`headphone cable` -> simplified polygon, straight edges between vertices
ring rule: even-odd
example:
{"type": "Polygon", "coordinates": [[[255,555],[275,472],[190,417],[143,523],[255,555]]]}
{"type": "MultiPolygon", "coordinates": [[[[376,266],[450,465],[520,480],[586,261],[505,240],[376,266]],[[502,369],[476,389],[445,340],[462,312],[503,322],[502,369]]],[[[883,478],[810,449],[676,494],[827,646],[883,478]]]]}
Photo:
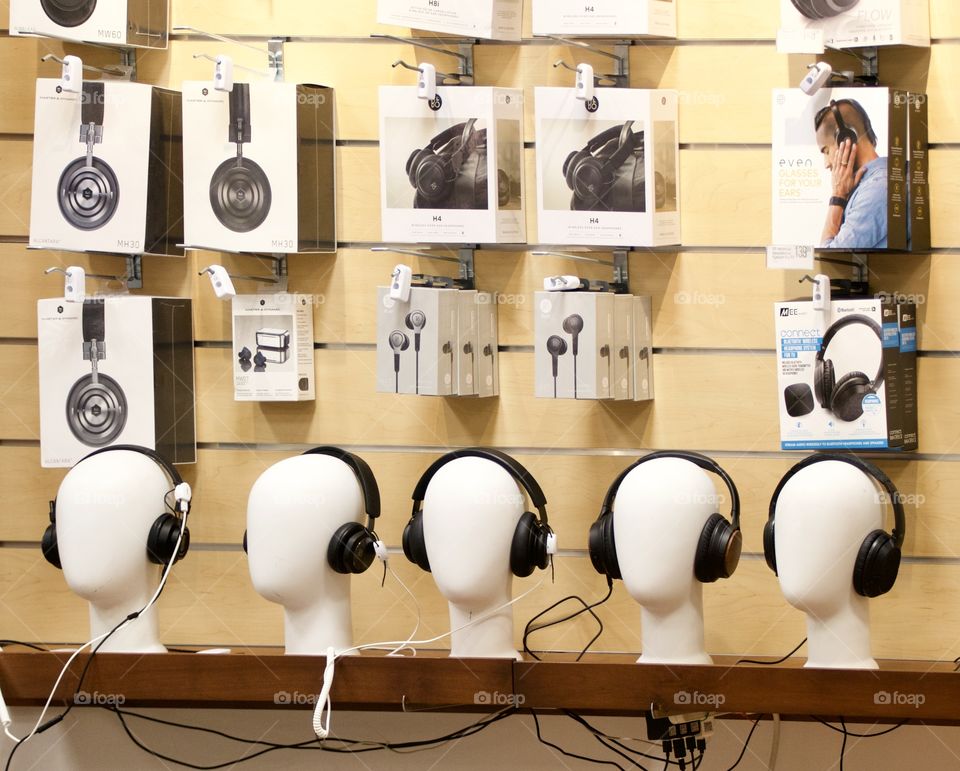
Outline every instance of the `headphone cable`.
{"type": "Polygon", "coordinates": [[[598,624],[598,631],[582,650],[577,657],[576,661],[580,661],[587,651],[600,636],[604,630],[604,625],[593,609],[607,602],[612,595],[613,587],[613,580],[608,575],[607,580],[607,592],[603,598],[591,604],[587,604],[579,595],[569,595],[554,603],[531,618],[525,626],[522,641],[523,651],[537,661],[542,660],[529,648],[528,639],[535,632],[570,621],[585,613],[589,613],[598,624]],[[567,601],[580,601],[583,607],[573,613],[555,620],[533,627],[535,621],[567,601]]]}

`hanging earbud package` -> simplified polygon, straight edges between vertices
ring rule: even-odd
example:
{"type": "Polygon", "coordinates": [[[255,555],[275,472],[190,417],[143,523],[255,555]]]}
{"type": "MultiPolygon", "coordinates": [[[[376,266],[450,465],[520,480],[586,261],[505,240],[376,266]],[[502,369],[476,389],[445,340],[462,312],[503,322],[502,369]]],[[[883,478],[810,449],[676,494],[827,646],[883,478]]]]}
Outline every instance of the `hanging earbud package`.
{"type": "Polygon", "coordinates": [[[637,36],[676,37],[676,4],[674,0],[532,0],[532,25],[534,35],[633,37],[637,36]]]}
{"type": "Polygon", "coordinates": [[[426,30],[471,38],[478,38],[517,41],[521,39],[522,0],[377,0],[377,19],[379,23],[426,30]]]}
{"type": "Polygon", "coordinates": [[[9,0],[9,30],[12,35],[39,35],[105,45],[166,49],[168,44],[168,0],[40,0],[9,0]]]}
{"type": "Polygon", "coordinates": [[[929,0],[780,0],[781,26],[778,42],[788,39],[791,43],[789,53],[823,53],[824,47],[835,48],[871,47],[885,45],[905,45],[926,47],[930,46],[929,0]]]}
{"type": "Polygon", "coordinates": [[[38,79],[36,86],[35,124],[29,244],[31,248],[134,254],[182,255],[183,187],[182,127],[179,93],[147,85],[112,80],[84,81],[79,94],[63,90],[60,79],[38,79]]]}
{"type": "Polygon", "coordinates": [[[538,241],[545,244],[632,246],[656,246],[680,243],[677,111],[676,91],[615,88],[597,88],[592,98],[580,99],[575,88],[537,88],[535,92],[536,108],[536,136],[538,241]]]}
{"type": "Polygon", "coordinates": [[[230,92],[217,90],[211,81],[188,81],[183,83],[185,244],[189,247],[235,252],[299,253],[336,251],[334,89],[318,85],[269,82],[235,83],[230,92]]]}

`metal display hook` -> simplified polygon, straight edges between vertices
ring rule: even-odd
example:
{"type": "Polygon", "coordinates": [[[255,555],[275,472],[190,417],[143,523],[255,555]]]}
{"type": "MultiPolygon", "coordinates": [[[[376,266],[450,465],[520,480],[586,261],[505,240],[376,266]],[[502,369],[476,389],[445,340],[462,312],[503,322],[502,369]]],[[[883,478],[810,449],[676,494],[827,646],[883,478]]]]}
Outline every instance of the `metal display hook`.
{"type": "Polygon", "coordinates": [[[275,82],[280,82],[284,81],[285,68],[284,45],[287,39],[283,37],[270,37],[267,41],[267,48],[265,49],[261,46],[251,44],[237,39],[219,35],[194,27],[186,25],[177,25],[172,28],[172,32],[190,32],[222,42],[228,43],[267,54],[268,60],[268,68],[275,82]]]}
{"type": "Polygon", "coordinates": [[[471,290],[476,289],[475,262],[475,253],[478,247],[471,245],[458,247],[458,257],[452,257],[423,251],[385,246],[378,246],[370,248],[372,252],[388,252],[419,257],[433,260],[457,263],[459,267],[459,277],[455,280],[444,277],[421,274],[415,274],[414,279],[422,282],[426,281],[430,285],[449,285],[448,282],[454,281],[459,288],[471,290]]]}
{"type": "MultiPolygon", "coordinates": [[[[616,87],[629,87],[630,66],[629,59],[629,50],[632,45],[632,40],[618,41],[613,44],[614,49],[613,53],[599,49],[588,43],[552,35],[539,36],[554,40],[564,44],[583,48],[599,55],[613,59],[616,63],[615,73],[594,76],[595,85],[600,85],[600,81],[609,81],[616,87]]],[[[571,67],[562,60],[558,60],[553,67],[562,66],[576,72],[577,68],[571,67]]]]}
{"type": "MultiPolygon", "coordinates": [[[[448,73],[435,71],[435,86],[452,85],[463,85],[462,75],[456,73],[448,73]]],[[[408,70],[422,73],[425,71],[420,67],[411,65],[401,59],[394,62],[391,66],[394,68],[400,66],[408,70]]]]}
{"type": "MultiPolygon", "coordinates": [[[[127,289],[138,289],[143,287],[142,255],[124,256],[126,264],[126,272],[121,275],[99,274],[85,272],[84,277],[107,281],[116,281],[125,285],[127,289]]],[[[58,266],[53,266],[44,270],[45,275],[56,272],[61,273],[69,279],[70,275],[66,269],[58,266]]]]}
{"type": "MultiPolygon", "coordinates": [[[[259,70],[234,63],[232,65],[234,69],[239,69],[257,75],[267,77],[274,78],[274,73],[269,71],[259,70]]],[[[192,55],[194,59],[202,59],[216,63],[218,62],[218,57],[205,53],[196,53],[192,55]]]]}
{"type": "Polygon", "coordinates": [[[612,252],[613,260],[605,260],[589,256],[549,250],[541,250],[530,252],[534,256],[554,256],[577,261],[587,262],[609,266],[613,268],[613,280],[609,282],[590,282],[590,291],[612,291],[617,294],[629,294],[629,259],[630,249],[614,249],[612,252]]]}
{"type": "MultiPolygon", "coordinates": [[[[446,73],[442,75],[461,85],[474,85],[474,47],[476,40],[472,39],[457,41],[458,52],[427,44],[415,39],[385,34],[373,34],[370,38],[379,39],[388,39],[412,45],[456,58],[458,62],[458,71],[454,73],[446,73]]],[[[399,60],[393,64],[394,68],[400,63],[408,69],[419,70],[418,69],[399,60]]],[[[444,85],[439,80],[442,73],[437,72],[438,85],[444,85]]]]}
{"type": "MultiPolygon", "coordinates": [[[[127,63],[125,55],[128,49],[121,49],[121,64],[117,65],[109,65],[105,67],[100,67],[92,65],[82,64],[82,69],[86,71],[95,72],[114,77],[116,77],[126,80],[134,80],[136,72],[134,57],[133,64],[127,63]]],[[[64,58],[51,53],[41,56],[41,62],[54,61],[58,63],[62,66],[68,65],[64,58]]]]}

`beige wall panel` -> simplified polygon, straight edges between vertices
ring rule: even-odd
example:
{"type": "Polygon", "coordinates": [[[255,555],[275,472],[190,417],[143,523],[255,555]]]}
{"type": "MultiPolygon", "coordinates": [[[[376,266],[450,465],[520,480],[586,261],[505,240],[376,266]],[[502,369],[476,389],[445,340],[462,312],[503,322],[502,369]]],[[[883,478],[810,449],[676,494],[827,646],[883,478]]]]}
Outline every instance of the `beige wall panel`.
{"type": "Polygon", "coordinates": [[[930,12],[931,34],[932,38],[960,38],[960,7],[952,0],[930,0],[930,12]]]}

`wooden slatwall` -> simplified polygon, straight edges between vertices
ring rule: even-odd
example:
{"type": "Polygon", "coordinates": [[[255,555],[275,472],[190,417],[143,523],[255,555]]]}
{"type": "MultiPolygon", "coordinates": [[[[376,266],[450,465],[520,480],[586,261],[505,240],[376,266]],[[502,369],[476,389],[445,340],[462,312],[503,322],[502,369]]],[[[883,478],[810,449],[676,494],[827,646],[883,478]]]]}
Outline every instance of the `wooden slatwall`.
{"type": "MultiPolygon", "coordinates": [[[[446,447],[482,444],[512,451],[543,483],[564,553],[557,561],[556,584],[547,583],[516,606],[517,636],[532,613],[569,592],[596,598],[605,588],[585,557],[586,535],[608,483],[630,460],[652,448],[683,448],[714,452],[738,483],[743,501],[746,555],[734,579],[705,588],[708,647],[711,652],[783,653],[804,635],[802,616],[787,605],[759,553],[770,492],[796,457],[779,452],[772,302],[802,294],[796,273],[766,272],[762,248],[770,239],[770,89],[798,83],[809,57],[778,56],[773,43],[779,13],[773,0],[678,0],[679,40],[637,45],[631,52],[632,86],[679,89],[683,248],[631,256],[632,290],[653,295],[656,401],[643,405],[533,399],[532,294],[544,275],[570,270],[569,263],[520,251],[484,251],[477,255],[478,284],[515,300],[500,306],[502,396],[491,401],[401,397],[375,393],[373,294],[397,258],[368,251],[380,237],[376,86],[412,83],[409,74],[388,66],[398,58],[450,67],[449,60],[402,43],[367,39],[374,32],[410,33],[375,24],[375,0],[339,4],[240,0],[228,4],[173,0],[172,22],[224,34],[310,36],[286,46],[288,80],[326,83],[337,88],[339,253],[291,257],[290,289],[316,294],[317,401],[282,405],[232,401],[229,305],[218,302],[196,269],[216,261],[241,274],[264,269],[255,258],[203,253],[145,260],[146,293],[190,295],[195,301],[199,463],[185,473],[194,486],[193,552],[176,570],[161,603],[163,638],[168,644],[278,645],[282,638],[281,611],[254,593],[239,544],[251,482],[269,465],[312,443],[339,444],[360,450],[377,474],[386,507],[379,533],[398,548],[414,481],[446,447]]],[[[887,82],[930,91],[933,255],[873,257],[871,287],[921,294],[920,456],[879,463],[918,504],[908,508],[907,560],[894,592],[871,603],[876,655],[888,658],[952,658],[960,653],[960,462],[960,419],[955,404],[960,362],[953,354],[960,342],[960,270],[953,265],[960,245],[960,109],[955,78],[960,68],[960,7],[952,0],[931,0],[932,49],[881,52],[881,73],[887,82]]],[[[27,250],[35,77],[58,75],[58,66],[39,63],[41,54],[66,50],[57,42],[3,37],[0,45],[0,388],[0,612],[0,637],[70,642],[87,639],[86,605],[67,591],[61,574],[43,561],[37,547],[48,505],[65,471],[39,469],[35,299],[57,294],[60,280],[41,273],[49,265],[80,264],[95,272],[117,272],[118,259],[27,250]]],[[[477,84],[523,87],[527,98],[526,141],[534,143],[532,87],[569,84],[569,75],[550,66],[558,58],[576,61],[573,50],[529,39],[520,44],[480,44],[476,49],[477,84]]],[[[382,589],[376,569],[353,581],[356,640],[398,639],[413,626],[409,600],[392,580],[382,589]]],[[[174,39],[168,51],[140,54],[139,80],[176,87],[184,78],[209,78],[211,65],[192,54],[221,50],[214,42],[174,39]]],[[[638,609],[619,585],[603,614],[607,628],[596,649],[636,651],[640,645],[638,609]]],[[[446,607],[429,577],[397,557],[391,564],[421,599],[425,635],[447,629],[446,607]]],[[[537,646],[579,647],[594,631],[585,623],[542,635],[537,646]]],[[[231,47],[236,63],[263,69],[264,56],[231,47]]],[[[67,45],[94,64],[110,62],[109,51],[67,45]]],[[[534,148],[526,149],[528,201],[535,201],[534,148]]],[[[530,208],[527,229],[534,240],[536,213],[530,208]]],[[[540,577],[516,582],[518,591],[532,586],[540,577]]],[[[604,278],[604,270],[586,268],[582,274],[604,278]]],[[[602,72],[607,60],[586,56],[602,72]]]]}

